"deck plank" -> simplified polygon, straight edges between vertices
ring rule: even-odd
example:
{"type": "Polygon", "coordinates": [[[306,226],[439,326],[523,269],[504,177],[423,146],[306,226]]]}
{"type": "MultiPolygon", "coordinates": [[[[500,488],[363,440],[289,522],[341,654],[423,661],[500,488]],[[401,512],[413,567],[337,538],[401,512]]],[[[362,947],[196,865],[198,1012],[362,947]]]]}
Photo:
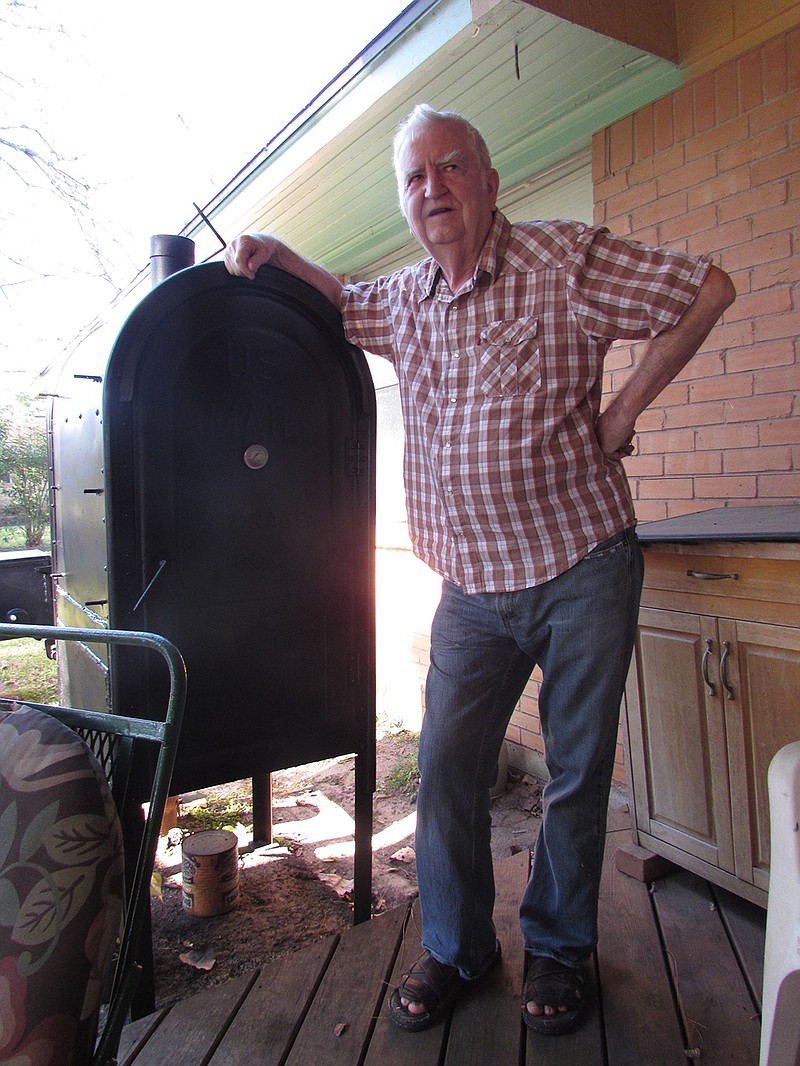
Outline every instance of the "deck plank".
{"type": "Polygon", "coordinates": [[[741,970],[733,953],[718,910],[707,884],[682,870],[658,882],[653,897],[670,963],[686,1034],[688,1051],[698,1050],[707,1066],[724,1063],[730,1066],[750,1066],[758,1060],[760,1029],[757,1013],[741,970]]]}
{"type": "Polygon", "coordinates": [[[386,1010],[386,999],[393,989],[399,984],[403,974],[409,970],[422,952],[421,937],[421,919],[418,900],[416,900],[403,930],[400,949],[379,1008],[376,1024],[363,1066],[407,1066],[412,1063],[416,1066],[439,1066],[443,1052],[443,1043],[447,1035],[447,1025],[443,1022],[419,1033],[407,1033],[400,1030],[389,1020],[386,1010]]]}
{"type": "Polygon", "coordinates": [[[496,896],[494,918],[498,938],[502,948],[501,962],[476,985],[475,989],[456,1005],[448,1039],[445,1066],[483,1066],[490,1062],[495,1066],[518,1066],[522,1034],[521,1013],[521,997],[524,951],[519,922],[519,905],[529,875],[530,853],[526,850],[495,865],[496,896]]]}
{"type": "Polygon", "coordinates": [[[602,1007],[609,1066],[672,1066],[685,1061],[683,1036],[674,1010],[669,979],[654,918],[648,885],[628,876],[617,869],[614,859],[615,849],[630,839],[626,831],[611,831],[607,836],[604,870],[601,884],[598,955],[598,970],[602,991],[602,1007]]]}
{"type": "Polygon", "coordinates": [[[329,936],[286,957],[264,965],[210,1061],[211,1066],[239,1066],[243,1063],[257,1063],[261,1066],[280,1066],[310,1006],[317,988],[336,948],[339,936],[329,936]]]}
{"type": "Polygon", "coordinates": [[[751,902],[720,888],[714,887],[713,892],[735,950],[740,961],[755,1002],[760,1010],[763,986],[765,934],[766,930],[766,910],[751,902]]]}
{"type": "Polygon", "coordinates": [[[286,1061],[286,1066],[309,1066],[314,1063],[329,1066],[348,1066],[359,1061],[372,1033],[375,1015],[400,943],[406,916],[406,909],[401,907],[388,912],[379,918],[354,926],[341,938],[286,1061]]]}
{"type": "Polygon", "coordinates": [[[207,1061],[225,1032],[258,975],[257,970],[210,988],[172,1006],[135,1055],[136,1066],[159,1066],[174,1061],[199,1066],[207,1061]]]}

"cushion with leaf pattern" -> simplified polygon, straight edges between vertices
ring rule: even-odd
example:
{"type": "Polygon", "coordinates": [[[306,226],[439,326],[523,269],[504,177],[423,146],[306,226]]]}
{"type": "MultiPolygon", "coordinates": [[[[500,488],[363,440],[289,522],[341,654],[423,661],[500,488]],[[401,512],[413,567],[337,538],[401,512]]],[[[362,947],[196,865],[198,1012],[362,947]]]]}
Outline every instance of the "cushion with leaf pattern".
{"type": "Polygon", "coordinates": [[[0,712],[0,1063],[21,1061],[36,1066],[67,1066],[88,1061],[96,1035],[102,988],[119,934],[124,906],[124,866],[122,837],[115,805],[101,768],[83,740],[67,726],[40,710],[22,705],[14,710],[0,712]]]}

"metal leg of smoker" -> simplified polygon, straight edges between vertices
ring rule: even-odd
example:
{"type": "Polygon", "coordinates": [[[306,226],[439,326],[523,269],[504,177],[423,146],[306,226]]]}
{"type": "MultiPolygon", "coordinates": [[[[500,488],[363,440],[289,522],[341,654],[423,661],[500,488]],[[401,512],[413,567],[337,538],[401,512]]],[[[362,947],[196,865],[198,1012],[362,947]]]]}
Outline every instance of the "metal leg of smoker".
{"type": "MultiPolygon", "coordinates": [[[[155,1009],[155,986],[151,915],[149,897],[149,886],[147,886],[148,898],[145,908],[140,942],[135,948],[136,960],[142,969],[132,997],[130,1011],[132,1020],[151,1014],[155,1009]]],[[[128,800],[124,802],[120,811],[125,859],[126,875],[126,885],[131,883],[144,831],[144,817],[141,802],[128,800]]]]}
{"type": "Polygon", "coordinates": [[[272,816],[272,790],[271,773],[258,775],[252,779],[253,821],[253,844],[267,844],[271,842],[273,833],[272,816]]]}
{"type": "Polygon", "coordinates": [[[355,761],[355,815],[354,896],[354,923],[360,923],[371,918],[372,876],[372,847],[373,797],[375,785],[374,760],[370,760],[367,755],[359,754],[355,761]]]}

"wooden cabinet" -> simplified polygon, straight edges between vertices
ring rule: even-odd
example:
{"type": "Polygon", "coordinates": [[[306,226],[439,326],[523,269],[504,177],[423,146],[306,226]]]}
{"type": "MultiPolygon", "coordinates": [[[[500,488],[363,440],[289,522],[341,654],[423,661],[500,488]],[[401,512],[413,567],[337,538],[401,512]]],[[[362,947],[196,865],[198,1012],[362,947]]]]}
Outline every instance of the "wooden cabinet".
{"type": "Polygon", "coordinates": [[[627,743],[636,843],[755,902],[765,905],[769,874],[768,764],[780,746],[800,738],[800,544],[781,542],[707,540],[678,542],[644,538],[645,580],[636,647],[627,686],[627,743]]]}

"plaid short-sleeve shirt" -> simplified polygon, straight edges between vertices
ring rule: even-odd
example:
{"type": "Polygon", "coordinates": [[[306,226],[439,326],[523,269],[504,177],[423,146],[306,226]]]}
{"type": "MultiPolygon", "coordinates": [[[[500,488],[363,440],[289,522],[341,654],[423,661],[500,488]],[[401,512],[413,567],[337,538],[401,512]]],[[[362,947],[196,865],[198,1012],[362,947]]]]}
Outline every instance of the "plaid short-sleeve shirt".
{"type": "Polygon", "coordinates": [[[473,279],[453,294],[432,258],[371,282],[346,286],[343,298],[344,327],[351,342],[390,361],[398,373],[405,432],[404,474],[410,535],[415,553],[441,575],[470,592],[513,591],[548,581],[579,561],[598,543],[634,523],[633,506],[622,465],[603,457],[594,429],[600,406],[604,354],[615,339],[646,339],[674,326],[695,298],[708,270],[708,261],[618,238],[601,229],[570,222],[532,222],[512,225],[497,211],[473,279]]]}

